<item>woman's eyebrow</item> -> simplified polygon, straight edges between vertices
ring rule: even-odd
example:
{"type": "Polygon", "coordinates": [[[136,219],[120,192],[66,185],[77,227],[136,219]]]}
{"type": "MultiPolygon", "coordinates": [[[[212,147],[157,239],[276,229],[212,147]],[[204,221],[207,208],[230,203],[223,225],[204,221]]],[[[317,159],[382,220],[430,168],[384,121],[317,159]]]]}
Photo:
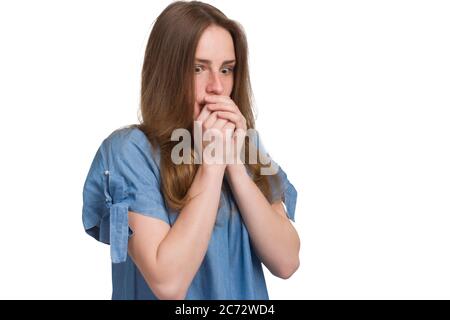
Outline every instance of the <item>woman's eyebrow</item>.
{"type": "MultiPolygon", "coordinates": [[[[205,59],[197,58],[195,59],[197,62],[204,63],[209,65],[213,62],[211,60],[205,59]]],[[[234,60],[225,60],[222,64],[222,65],[234,63],[236,61],[234,60]]]]}

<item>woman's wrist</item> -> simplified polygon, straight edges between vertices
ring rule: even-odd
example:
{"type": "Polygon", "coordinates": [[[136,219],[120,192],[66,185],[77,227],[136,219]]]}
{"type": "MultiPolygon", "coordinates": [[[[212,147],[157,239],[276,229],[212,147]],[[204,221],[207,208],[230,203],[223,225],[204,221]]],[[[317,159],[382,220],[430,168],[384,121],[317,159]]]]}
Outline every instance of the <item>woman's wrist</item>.
{"type": "Polygon", "coordinates": [[[200,166],[200,170],[205,174],[214,176],[219,175],[223,176],[225,172],[226,168],[226,164],[212,164],[202,163],[200,166]]]}

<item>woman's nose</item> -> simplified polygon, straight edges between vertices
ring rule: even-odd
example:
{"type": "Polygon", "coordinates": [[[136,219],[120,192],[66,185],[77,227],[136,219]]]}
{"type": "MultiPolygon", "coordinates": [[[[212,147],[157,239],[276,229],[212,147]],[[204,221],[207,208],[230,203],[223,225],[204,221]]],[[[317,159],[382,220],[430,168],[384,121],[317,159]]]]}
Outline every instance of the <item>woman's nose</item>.
{"type": "Polygon", "coordinates": [[[221,82],[219,74],[212,72],[206,89],[208,93],[213,94],[221,95],[223,92],[223,86],[221,82]]]}

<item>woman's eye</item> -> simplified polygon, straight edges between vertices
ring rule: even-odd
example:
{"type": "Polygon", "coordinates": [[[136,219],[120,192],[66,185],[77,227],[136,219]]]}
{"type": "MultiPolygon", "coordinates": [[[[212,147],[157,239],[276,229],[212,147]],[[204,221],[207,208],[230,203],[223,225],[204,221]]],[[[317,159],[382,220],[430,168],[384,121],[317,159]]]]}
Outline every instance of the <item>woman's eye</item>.
{"type": "MultiPolygon", "coordinates": [[[[235,67],[227,67],[225,68],[220,71],[224,74],[229,74],[233,72],[234,68],[235,67]]],[[[198,65],[196,67],[195,65],[194,71],[195,69],[195,73],[199,73],[203,71],[204,71],[204,66],[198,65]]]]}
{"type": "Polygon", "coordinates": [[[202,71],[203,69],[203,67],[201,66],[195,66],[195,73],[198,73],[202,71]]]}
{"type": "Polygon", "coordinates": [[[225,68],[221,71],[225,71],[223,73],[225,74],[232,73],[234,69],[234,67],[228,67],[226,68],[225,68]]]}

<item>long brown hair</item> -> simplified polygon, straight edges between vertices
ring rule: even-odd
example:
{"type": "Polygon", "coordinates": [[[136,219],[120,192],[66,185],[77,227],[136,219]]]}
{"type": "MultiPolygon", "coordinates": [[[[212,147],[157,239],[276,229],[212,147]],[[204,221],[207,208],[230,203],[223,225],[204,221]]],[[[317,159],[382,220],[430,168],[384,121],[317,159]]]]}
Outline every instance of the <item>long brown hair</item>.
{"type": "MultiPolygon", "coordinates": [[[[154,24],[147,43],[142,71],[141,94],[141,122],[138,126],[146,135],[150,142],[159,146],[160,152],[161,187],[167,205],[172,209],[179,210],[186,204],[188,191],[193,181],[199,165],[195,164],[174,164],[171,160],[171,149],[179,142],[170,140],[172,133],[175,129],[184,128],[190,131],[193,137],[193,122],[192,118],[195,102],[194,71],[195,51],[201,35],[206,28],[212,25],[217,25],[227,30],[231,35],[234,43],[236,62],[234,74],[234,84],[230,98],[236,103],[247,122],[247,129],[255,127],[254,115],[252,107],[252,93],[249,75],[247,41],[243,29],[238,22],[229,19],[218,9],[208,4],[196,1],[187,2],[183,1],[172,2],[159,16],[154,24]]],[[[271,191],[272,186],[268,176],[260,175],[261,163],[259,158],[257,164],[248,164],[246,153],[245,165],[250,172],[254,181],[269,201],[273,201],[271,191]]],[[[249,150],[249,142],[246,138],[245,145],[245,150],[249,150]]],[[[275,184],[279,188],[279,178],[275,176],[275,184]]]]}

